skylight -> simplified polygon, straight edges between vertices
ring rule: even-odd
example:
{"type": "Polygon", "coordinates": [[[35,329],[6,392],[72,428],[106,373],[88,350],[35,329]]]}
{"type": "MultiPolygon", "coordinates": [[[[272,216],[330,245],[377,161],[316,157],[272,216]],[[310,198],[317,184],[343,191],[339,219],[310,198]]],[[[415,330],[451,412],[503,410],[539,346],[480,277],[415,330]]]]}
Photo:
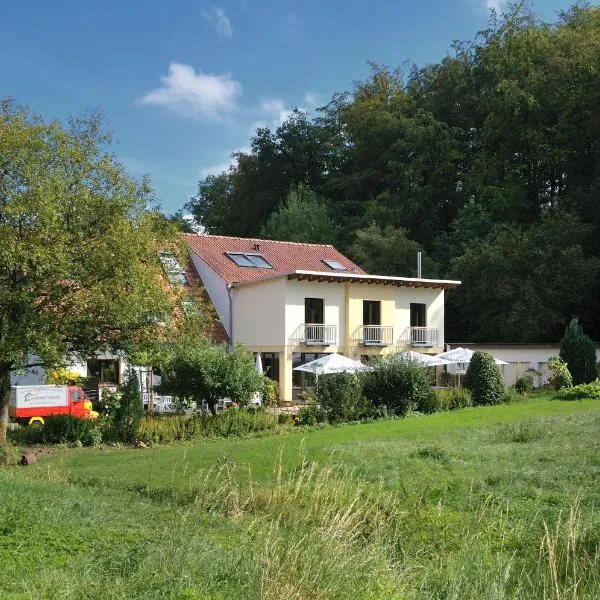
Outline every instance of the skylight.
{"type": "Polygon", "coordinates": [[[241,267],[272,269],[273,267],[262,255],[251,253],[235,253],[227,252],[226,255],[236,264],[241,267]]]}
{"type": "Polygon", "coordinates": [[[169,282],[174,285],[186,285],[188,282],[187,278],[183,269],[174,253],[159,252],[159,258],[169,282]]]}
{"type": "Polygon", "coordinates": [[[338,271],[347,271],[348,269],[342,264],[339,261],[335,260],[323,260],[322,262],[327,265],[330,269],[338,271]]]}

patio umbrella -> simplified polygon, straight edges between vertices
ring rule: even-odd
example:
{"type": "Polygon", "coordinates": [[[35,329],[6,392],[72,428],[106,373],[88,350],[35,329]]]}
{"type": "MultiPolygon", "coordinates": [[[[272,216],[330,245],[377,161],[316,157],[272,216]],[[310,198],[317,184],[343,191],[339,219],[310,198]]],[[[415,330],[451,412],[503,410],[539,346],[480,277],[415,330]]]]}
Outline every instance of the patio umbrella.
{"type": "MultiPolygon", "coordinates": [[[[264,374],[261,352],[256,353],[255,367],[258,372],[262,375],[264,374]]],[[[262,405],[262,398],[260,393],[256,392],[252,397],[251,404],[258,405],[262,405]]]]}
{"type": "Polygon", "coordinates": [[[337,353],[332,353],[294,368],[295,371],[302,371],[312,373],[316,375],[321,375],[344,372],[353,373],[367,371],[369,367],[358,361],[353,360],[337,353]]]}
{"type": "Polygon", "coordinates": [[[429,367],[451,364],[448,360],[434,356],[412,351],[406,351],[397,354],[396,356],[401,357],[405,357],[421,364],[424,366],[429,367]]]}
{"type": "MultiPolygon", "coordinates": [[[[459,365],[464,365],[461,370],[466,370],[465,366],[469,364],[474,353],[472,350],[460,347],[436,355],[436,358],[439,358],[448,361],[448,364],[459,365]]],[[[510,364],[494,357],[494,362],[498,365],[503,365],[510,364]]],[[[458,384],[460,387],[460,372],[457,373],[458,379],[458,384]]]]}
{"type": "MultiPolygon", "coordinates": [[[[468,364],[471,360],[474,353],[472,350],[460,347],[453,349],[436,355],[436,358],[442,359],[447,361],[453,364],[459,363],[468,364]]],[[[501,360],[494,357],[494,360],[497,365],[505,365],[510,363],[501,360]]]]}

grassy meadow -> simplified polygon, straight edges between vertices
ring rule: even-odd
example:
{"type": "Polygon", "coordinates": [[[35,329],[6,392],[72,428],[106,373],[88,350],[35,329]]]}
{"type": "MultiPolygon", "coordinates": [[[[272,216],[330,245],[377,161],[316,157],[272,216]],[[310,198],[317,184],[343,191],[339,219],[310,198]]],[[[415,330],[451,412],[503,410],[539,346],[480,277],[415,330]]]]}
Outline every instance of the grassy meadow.
{"type": "Polygon", "coordinates": [[[0,468],[0,598],[330,599],[419,599],[600,598],[600,403],[596,401],[562,402],[540,394],[510,405],[466,409],[407,419],[348,425],[265,437],[145,448],[58,449],[43,455],[31,468],[0,468]]]}

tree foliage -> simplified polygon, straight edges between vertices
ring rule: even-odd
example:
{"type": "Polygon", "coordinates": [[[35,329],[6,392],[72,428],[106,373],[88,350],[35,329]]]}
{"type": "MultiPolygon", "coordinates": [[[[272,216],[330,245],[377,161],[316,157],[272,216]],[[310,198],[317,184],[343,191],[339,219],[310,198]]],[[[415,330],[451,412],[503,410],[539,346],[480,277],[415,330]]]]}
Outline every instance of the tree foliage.
{"type": "MultiPolygon", "coordinates": [[[[579,4],[561,14],[555,23],[543,23],[524,3],[516,3],[491,18],[487,28],[470,41],[455,43],[450,54],[438,63],[404,72],[373,65],[372,75],[347,92],[337,93],[313,120],[298,112],[274,131],[266,128],[257,131],[248,154],[240,155],[237,164],[227,173],[203,181],[192,207],[195,216],[211,233],[256,236],[285,202],[291,186],[303,183],[327,200],[327,209],[336,224],[339,249],[357,259],[370,272],[405,275],[413,272],[417,249],[425,252],[424,273],[461,279],[464,285],[450,293],[447,312],[448,336],[477,341],[556,342],[573,314],[579,314],[592,338],[600,338],[600,316],[596,308],[600,294],[600,124],[597,107],[600,103],[600,9],[579,4]]],[[[282,228],[276,236],[292,235],[282,228]]]]}
{"type": "Polygon", "coordinates": [[[589,336],[585,335],[581,326],[577,318],[573,318],[567,327],[560,343],[560,358],[566,362],[570,371],[574,385],[589,383],[597,379],[596,354],[595,345],[589,336]]]}
{"type": "Polygon", "coordinates": [[[170,354],[160,366],[163,377],[161,390],[178,398],[192,401],[199,407],[204,400],[213,413],[219,399],[228,398],[241,405],[248,405],[254,394],[264,391],[264,377],[256,369],[252,355],[237,344],[230,353],[222,346],[211,345],[207,342],[195,342],[193,343],[179,343],[173,346],[170,354]]]}
{"type": "Polygon", "coordinates": [[[319,196],[302,183],[289,192],[284,204],[279,207],[278,211],[273,213],[261,231],[261,235],[269,239],[311,243],[335,244],[337,227],[329,213],[325,199],[319,196]]]}
{"type": "Polygon", "coordinates": [[[65,362],[65,357],[74,354],[88,356],[101,349],[120,350],[144,338],[162,336],[160,324],[172,313],[177,294],[163,284],[157,250],[170,239],[168,231],[157,227],[156,214],[147,209],[151,191],[146,181],[139,182],[128,177],[123,168],[106,149],[110,137],[103,133],[98,116],[72,120],[67,129],[56,122],[47,123],[8,100],[0,103],[0,445],[4,443],[11,372],[28,366],[28,358],[48,368],[65,362]]]}
{"type": "Polygon", "coordinates": [[[488,353],[479,351],[474,353],[469,364],[464,381],[464,385],[471,391],[472,399],[474,405],[493,405],[501,403],[505,392],[505,387],[503,375],[498,365],[496,365],[492,355],[488,353]]]}
{"type": "Polygon", "coordinates": [[[432,404],[433,391],[427,369],[420,363],[411,358],[400,355],[393,355],[379,359],[371,365],[372,369],[364,375],[364,394],[376,407],[386,406],[387,410],[391,411],[398,415],[403,416],[410,411],[432,404]]]}

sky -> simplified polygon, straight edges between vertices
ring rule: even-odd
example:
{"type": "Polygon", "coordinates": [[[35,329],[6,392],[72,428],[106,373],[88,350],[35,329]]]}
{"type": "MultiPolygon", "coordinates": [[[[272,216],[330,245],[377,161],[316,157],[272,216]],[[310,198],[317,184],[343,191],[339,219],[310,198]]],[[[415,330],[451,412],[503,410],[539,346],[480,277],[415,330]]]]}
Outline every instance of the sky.
{"type": "MultiPolygon", "coordinates": [[[[491,7],[501,11],[506,0],[362,0],[173,0],[167,2],[155,0],[29,0],[4,4],[0,18],[0,97],[11,96],[45,118],[63,120],[98,108],[104,115],[114,138],[112,150],[133,176],[149,175],[159,203],[167,214],[182,208],[197,191],[198,182],[206,176],[227,169],[234,151],[247,149],[256,126],[277,126],[295,106],[314,114],[316,108],[327,103],[333,93],[352,89],[353,82],[369,77],[369,61],[396,67],[407,61],[421,66],[438,61],[451,52],[452,41],[469,39],[486,27],[491,7]]],[[[559,10],[569,8],[566,0],[531,0],[535,11],[545,20],[554,21],[559,10]]]]}

